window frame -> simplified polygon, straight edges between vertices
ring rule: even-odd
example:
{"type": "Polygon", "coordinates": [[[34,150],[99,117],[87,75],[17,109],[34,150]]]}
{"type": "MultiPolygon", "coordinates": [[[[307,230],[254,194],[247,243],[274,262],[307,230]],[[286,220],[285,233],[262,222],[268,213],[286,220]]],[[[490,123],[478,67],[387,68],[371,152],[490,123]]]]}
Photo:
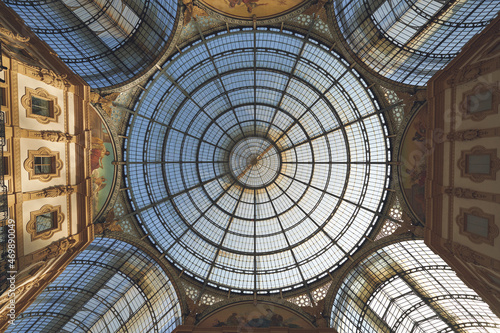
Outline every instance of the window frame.
{"type": "Polygon", "coordinates": [[[496,174],[500,168],[500,160],[497,154],[497,149],[487,149],[482,146],[475,146],[470,150],[465,150],[461,152],[461,156],[458,162],[458,166],[461,172],[461,177],[469,178],[475,182],[482,182],[485,180],[496,180],[496,174]],[[473,173],[469,172],[469,157],[476,155],[490,155],[490,173],[473,173]]]}
{"type": "Polygon", "coordinates": [[[500,92],[497,84],[492,84],[488,85],[483,83],[479,83],[470,90],[463,93],[462,98],[461,107],[459,108],[462,114],[462,120],[469,119],[476,121],[480,121],[485,119],[488,115],[498,114],[498,110],[500,99],[500,92]],[[491,108],[475,112],[470,112],[471,99],[477,98],[487,92],[491,92],[491,108]]]}
{"type": "Polygon", "coordinates": [[[25,170],[28,172],[30,181],[36,179],[42,182],[46,182],[50,181],[54,178],[61,177],[61,171],[63,167],[63,162],[60,158],[60,152],[56,151],[54,152],[46,147],[42,147],[37,150],[28,150],[28,158],[25,160],[24,165],[25,170]],[[53,161],[52,173],[36,173],[36,168],[35,159],[39,157],[52,157],[54,162],[53,161]]]}
{"type": "Polygon", "coordinates": [[[50,95],[49,92],[42,88],[38,88],[34,89],[26,87],[26,94],[21,98],[21,102],[22,106],[26,109],[26,117],[36,119],[39,123],[43,124],[47,124],[51,122],[58,122],[58,119],[61,114],[61,108],[58,104],[58,100],[56,96],[50,95]],[[49,111],[49,116],[41,115],[33,112],[33,98],[36,98],[48,101],[51,109],[53,109],[49,111]]]}
{"type": "Polygon", "coordinates": [[[26,226],[26,230],[31,236],[31,241],[39,239],[45,240],[50,238],[57,232],[62,231],[62,225],[64,221],[64,216],[61,205],[55,206],[49,205],[51,204],[47,204],[42,206],[39,210],[30,212],[30,219],[26,226]],[[49,213],[53,213],[53,227],[38,233],[37,229],[37,216],[43,215],[49,213]]]}
{"type": "Polygon", "coordinates": [[[465,208],[460,208],[460,212],[457,218],[457,223],[459,227],[459,234],[467,236],[470,241],[477,244],[485,243],[492,246],[494,245],[494,240],[499,234],[499,229],[495,222],[495,216],[492,214],[488,214],[478,207],[472,207],[467,209],[465,208]],[[486,237],[469,231],[467,229],[467,216],[469,215],[474,216],[486,219],[488,220],[488,232],[486,237]]]}

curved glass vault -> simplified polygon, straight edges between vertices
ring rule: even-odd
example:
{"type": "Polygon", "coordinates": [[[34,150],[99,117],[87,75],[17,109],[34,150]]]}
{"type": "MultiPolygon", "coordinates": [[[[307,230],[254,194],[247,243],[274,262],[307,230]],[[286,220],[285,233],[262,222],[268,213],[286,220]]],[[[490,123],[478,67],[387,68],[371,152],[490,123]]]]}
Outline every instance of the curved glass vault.
{"type": "Polygon", "coordinates": [[[306,285],[334,270],[363,243],[380,216],[389,182],[390,158],[388,131],[378,103],[364,80],[343,58],[306,36],[289,32],[280,33],[278,29],[244,29],[208,36],[177,53],[148,83],[130,119],[126,144],[126,183],[137,219],[159,251],[185,273],[211,286],[243,293],[284,291],[306,285]]]}
{"type": "Polygon", "coordinates": [[[340,31],[349,46],[359,59],[382,76],[402,83],[414,85],[423,85],[439,70],[446,66],[472,37],[483,30],[500,11],[500,2],[496,0],[464,0],[456,1],[446,0],[442,1],[428,0],[335,0],[333,9],[340,31]]]}
{"type": "Polygon", "coordinates": [[[331,315],[331,326],[339,332],[391,332],[400,333],[413,332],[417,333],[438,332],[498,332],[500,328],[500,319],[494,315],[488,306],[472,289],[468,288],[445,262],[425,245],[422,240],[416,241],[405,241],[384,247],[365,259],[350,272],[344,280],[334,300],[331,315]]]}
{"type": "Polygon", "coordinates": [[[92,87],[105,87],[120,84],[131,79],[154,64],[153,63],[161,54],[173,32],[178,8],[177,1],[171,0],[145,0],[141,1],[119,0],[45,0],[39,1],[5,0],[6,4],[16,11],[37,36],[48,44],[66,64],[92,87]]]}
{"type": "Polygon", "coordinates": [[[145,253],[129,243],[120,240],[107,238],[97,238],[66,267],[59,277],[45,289],[23,313],[17,315],[15,325],[10,325],[6,332],[96,332],[172,332],[181,322],[181,307],[172,282],[161,267],[145,253]]]}

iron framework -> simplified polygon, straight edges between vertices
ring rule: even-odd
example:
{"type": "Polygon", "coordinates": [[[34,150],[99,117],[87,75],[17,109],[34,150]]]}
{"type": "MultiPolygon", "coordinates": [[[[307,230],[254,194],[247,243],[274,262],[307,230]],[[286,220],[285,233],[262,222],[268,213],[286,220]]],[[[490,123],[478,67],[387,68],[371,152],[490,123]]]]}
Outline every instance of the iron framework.
{"type": "Polygon", "coordinates": [[[427,247],[422,240],[410,240],[385,246],[369,256],[354,267],[344,280],[334,299],[331,315],[331,326],[342,332],[463,332],[463,327],[473,327],[475,332],[493,332],[489,328],[500,328],[500,320],[491,311],[486,303],[471,289],[467,287],[447,264],[427,247]]]}
{"type": "Polygon", "coordinates": [[[46,288],[25,311],[17,316],[15,325],[8,326],[7,332],[29,332],[33,331],[54,332],[172,332],[181,322],[181,309],[178,297],[170,280],[158,263],[142,251],[130,244],[121,240],[106,238],[98,238],[85,250],[76,257],[57,279],[46,288]]]}
{"type": "Polygon", "coordinates": [[[150,80],[133,113],[126,133],[125,182],[137,220],[159,251],[186,274],[209,286],[241,293],[275,293],[309,285],[334,270],[363,244],[382,214],[389,183],[391,154],[387,128],[381,107],[365,81],[343,58],[309,36],[272,28],[242,29],[205,36],[200,32],[200,39],[177,53],[150,80]],[[260,137],[262,145],[254,149],[248,145],[249,156],[262,157],[270,151],[276,151],[280,165],[272,168],[280,172],[269,184],[262,176],[262,187],[239,179],[254,174],[258,183],[258,168],[232,170],[230,159],[234,147],[260,137]]]}
{"type": "Polygon", "coordinates": [[[445,67],[474,35],[482,31],[500,11],[500,3],[495,0],[440,1],[426,0],[406,0],[402,1],[390,0],[335,0],[330,13],[335,18],[337,26],[351,52],[372,70],[389,79],[411,85],[423,85],[439,70],[445,67]]]}
{"type": "Polygon", "coordinates": [[[69,67],[86,81],[92,88],[100,88],[124,83],[147,70],[162,53],[174,31],[179,8],[176,0],[150,0],[140,1],[118,0],[109,1],[101,0],[86,1],[82,0],[40,1],[29,1],[7,0],[6,4],[16,11],[37,36],[48,44],[69,67]]]}

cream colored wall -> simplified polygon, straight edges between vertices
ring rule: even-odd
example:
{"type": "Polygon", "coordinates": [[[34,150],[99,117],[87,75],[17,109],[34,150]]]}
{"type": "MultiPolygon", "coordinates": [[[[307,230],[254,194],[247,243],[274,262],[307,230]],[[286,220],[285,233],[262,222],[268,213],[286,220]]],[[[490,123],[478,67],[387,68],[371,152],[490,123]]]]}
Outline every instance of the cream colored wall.
{"type": "Polygon", "coordinates": [[[68,166],[66,160],[66,156],[65,143],[57,142],[52,142],[44,140],[21,138],[20,141],[21,161],[22,179],[21,177],[22,188],[22,192],[41,190],[45,188],[60,185],[67,185],[67,178],[68,166]],[[38,179],[34,179],[30,180],[28,171],[25,169],[24,164],[28,157],[28,151],[33,150],[35,151],[43,147],[49,148],[53,152],[59,152],[59,159],[62,159],[63,166],[60,172],[60,177],[55,177],[47,182],[43,182],[38,179]]]}
{"type": "Polygon", "coordinates": [[[18,93],[19,115],[19,127],[22,128],[36,130],[52,130],[65,132],[64,123],[65,114],[64,101],[64,91],[22,74],[17,73],[18,85],[18,93]],[[43,124],[32,118],[26,117],[26,110],[21,102],[22,97],[26,94],[26,87],[33,89],[42,88],[47,91],[51,95],[57,97],[57,103],[60,107],[62,111],[57,123],[55,122],[51,122],[47,124],[43,124]]]}
{"type": "MultiPolygon", "coordinates": [[[[66,196],[59,196],[61,197],[47,198],[25,201],[23,204],[23,233],[24,255],[26,255],[49,245],[53,242],[68,236],[68,214],[72,213],[68,211],[68,208],[66,196]],[[31,241],[31,234],[27,233],[26,227],[30,219],[30,212],[40,210],[41,207],[48,204],[54,206],[61,206],[61,211],[64,215],[64,219],[62,223],[62,227],[61,231],[55,232],[53,236],[46,240],[38,239],[31,241]]],[[[71,195],[75,197],[75,194],[71,195]]]]}
{"type": "MultiPolygon", "coordinates": [[[[469,141],[456,141],[452,143],[448,141],[444,142],[443,188],[450,186],[492,193],[500,195],[500,172],[496,173],[497,180],[486,179],[481,182],[474,182],[468,177],[462,177],[458,163],[463,151],[471,150],[474,146],[482,146],[488,149],[497,149],[497,156],[500,156],[500,137],[491,137],[479,138],[469,141]],[[452,183],[450,183],[450,171],[453,171],[452,178],[452,183]],[[453,146],[453,157],[449,154],[453,146]]],[[[443,237],[448,238],[450,222],[452,226],[451,235],[453,241],[467,246],[473,250],[493,258],[500,260],[500,237],[495,238],[493,246],[486,243],[476,243],[470,240],[468,236],[460,233],[457,218],[460,214],[460,208],[468,209],[474,207],[480,208],[484,213],[494,215],[496,227],[500,227],[500,204],[483,200],[452,197],[451,203],[449,195],[444,195],[442,215],[443,221],[442,225],[443,237]]],[[[470,82],[457,86],[454,95],[451,88],[445,92],[445,110],[453,110],[454,130],[459,131],[471,129],[484,129],[500,127],[500,104],[497,105],[498,113],[486,116],[485,120],[477,121],[469,119],[462,119],[462,115],[459,111],[464,98],[464,93],[471,90],[482,82],[486,85],[496,84],[498,90],[500,85],[500,69],[487,75],[481,76],[470,82]]],[[[445,116],[445,132],[449,134],[451,122],[445,116]]]]}

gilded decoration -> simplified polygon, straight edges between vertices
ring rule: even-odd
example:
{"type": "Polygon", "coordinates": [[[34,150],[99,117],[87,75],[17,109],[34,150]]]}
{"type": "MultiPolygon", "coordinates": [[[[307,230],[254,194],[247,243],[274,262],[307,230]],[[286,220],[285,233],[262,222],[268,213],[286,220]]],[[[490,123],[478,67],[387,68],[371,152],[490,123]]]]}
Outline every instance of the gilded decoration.
{"type": "Polygon", "coordinates": [[[41,68],[34,66],[29,66],[33,71],[31,74],[36,78],[45,83],[60,89],[63,89],[71,85],[67,79],[67,75],[60,75],[51,70],[41,68]]]}
{"type": "Polygon", "coordinates": [[[34,89],[26,87],[26,94],[21,98],[21,102],[22,106],[26,109],[26,116],[35,119],[42,124],[47,124],[51,122],[58,122],[58,118],[61,114],[61,108],[58,104],[57,97],[50,95],[46,90],[42,88],[38,88],[34,89]],[[48,116],[41,115],[33,113],[32,105],[33,97],[37,97],[44,100],[50,101],[51,110],[51,114],[48,116]]]}
{"type": "Polygon", "coordinates": [[[0,34],[13,40],[19,42],[25,43],[29,42],[30,38],[31,37],[25,37],[20,35],[20,34],[12,32],[12,31],[3,27],[0,27],[0,34]]]}
{"type": "Polygon", "coordinates": [[[57,152],[52,152],[48,147],[42,147],[37,150],[28,150],[28,158],[25,160],[24,165],[25,170],[29,173],[29,179],[32,180],[37,179],[43,182],[47,182],[53,179],[61,176],[61,170],[63,167],[63,162],[60,158],[60,153],[56,151],[57,152]],[[51,173],[46,173],[36,174],[35,169],[35,157],[53,157],[53,164],[51,173]]]}
{"type": "Polygon", "coordinates": [[[478,207],[473,207],[468,209],[460,208],[460,213],[457,217],[457,223],[459,227],[459,233],[468,237],[470,241],[478,244],[483,243],[494,246],[494,240],[499,234],[499,228],[495,224],[495,219],[494,215],[488,214],[484,212],[478,207]],[[472,215],[478,217],[484,218],[488,220],[487,237],[482,236],[467,230],[467,215],[472,215]]]}
{"type": "Polygon", "coordinates": [[[68,237],[52,243],[52,244],[47,247],[47,256],[46,254],[45,260],[52,258],[57,257],[67,252],[68,253],[72,253],[74,250],[73,246],[74,247],[77,242],[76,240],[71,237],[68,237]]]}
{"type": "Polygon", "coordinates": [[[53,206],[49,204],[42,206],[40,210],[30,212],[30,219],[27,224],[26,229],[29,234],[31,234],[31,240],[33,241],[39,239],[45,240],[51,238],[54,234],[54,233],[62,230],[62,224],[64,220],[64,216],[61,210],[61,206],[53,206]],[[37,216],[48,213],[52,213],[53,212],[55,213],[54,226],[53,228],[46,230],[40,233],[37,233],[36,228],[36,224],[37,216]]]}
{"type": "Polygon", "coordinates": [[[473,182],[482,182],[487,179],[496,180],[496,174],[499,169],[500,171],[500,160],[497,155],[497,149],[487,149],[482,146],[475,146],[470,150],[466,151],[462,151],[460,159],[458,161],[458,166],[461,172],[461,177],[466,177],[470,178],[473,182]],[[484,173],[469,173],[468,168],[468,157],[471,155],[490,155],[490,171],[488,174],[484,173]]]}

